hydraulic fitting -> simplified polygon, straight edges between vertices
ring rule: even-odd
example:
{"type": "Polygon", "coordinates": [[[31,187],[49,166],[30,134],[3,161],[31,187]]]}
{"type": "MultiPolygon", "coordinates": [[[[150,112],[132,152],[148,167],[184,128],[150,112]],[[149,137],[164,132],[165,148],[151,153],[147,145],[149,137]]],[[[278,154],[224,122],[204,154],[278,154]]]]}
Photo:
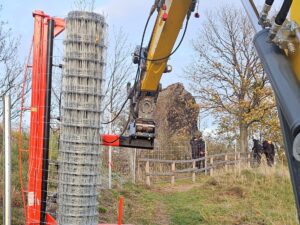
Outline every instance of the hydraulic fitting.
{"type": "Polygon", "coordinates": [[[268,20],[267,19],[267,18],[272,6],[267,4],[264,4],[264,6],[260,14],[258,23],[264,28],[270,26],[270,24],[268,20]]]}
{"type": "Polygon", "coordinates": [[[275,22],[274,22],[269,32],[269,36],[268,37],[269,41],[272,41],[276,36],[282,25],[279,25],[275,22]]]}

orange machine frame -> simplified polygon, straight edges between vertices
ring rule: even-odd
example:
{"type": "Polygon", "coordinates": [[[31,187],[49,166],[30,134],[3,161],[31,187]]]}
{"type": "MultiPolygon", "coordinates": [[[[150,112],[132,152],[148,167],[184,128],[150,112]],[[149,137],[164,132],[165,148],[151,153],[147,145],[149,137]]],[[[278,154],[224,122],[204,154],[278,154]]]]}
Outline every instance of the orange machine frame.
{"type": "MultiPolygon", "coordinates": [[[[44,123],[45,105],[46,89],[47,49],[48,23],[50,19],[54,21],[54,37],[60,34],[65,29],[65,21],[60,18],[53,18],[41,11],[33,11],[34,23],[33,50],[32,80],[31,101],[30,131],[29,150],[29,157],[28,161],[29,165],[28,176],[28,189],[26,217],[26,225],[32,225],[41,224],[41,208],[42,198],[41,200],[42,192],[42,177],[44,133],[44,123]]],[[[54,225],[56,222],[50,215],[46,214],[46,224],[54,225]]]]}

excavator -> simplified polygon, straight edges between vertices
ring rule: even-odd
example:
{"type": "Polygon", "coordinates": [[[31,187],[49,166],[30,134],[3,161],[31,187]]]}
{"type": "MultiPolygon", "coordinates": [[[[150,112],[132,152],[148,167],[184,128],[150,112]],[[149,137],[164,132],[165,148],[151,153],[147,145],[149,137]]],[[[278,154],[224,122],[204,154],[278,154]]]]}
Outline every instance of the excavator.
{"type": "MultiPolygon", "coordinates": [[[[133,56],[133,63],[137,64],[137,71],[134,84],[127,86],[128,94],[126,101],[122,104],[121,111],[129,100],[130,114],[127,125],[128,129],[124,130],[121,135],[102,135],[102,144],[108,146],[115,146],[144,149],[154,149],[156,124],[153,115],[155,111],[157,98],[161,88],[160,81],[163,74],[171,72],[173,67],[168,64],[169,59],[179,48],[185,36],[189,21],[193,14],[198,18],[199,14],[196,9],[200,0],[155,0],[150,10],[144,30],[141,43],[135,50],[133,56]],[[144,47],[145,34],[151,18],[156,14],[156,19],[148,45],[144,47]],[[183,30],[181,39],[176,42],[181,30],[183,30]]],[[[274,18],[269,15],[275,0],[266,0],[260,13],[252,0],[241,0],[256,33],[253,42],[261,61],[268,76],[274,91],[285,144],[285,148],[298,214],[298,218],[300,222],[300,12],[300,0],[284,0],[280,9],[274,18]]],[[[22,91],[21,114],[19,134],[20,174],[22,194],[26,224],[57,224],[54,218],[46,212],[49,157],[50,114],[51,102],[51,82],[53,51],[53,39],[65,30],[65,21],[60,18],[51,17],[40,10],[33,13],[35,22],[34,35],[32,47],[33,51],[32,80],[31,90],[32,94],[29,150],[28,163],[28,175],[27,202],[22,180],[22,139],[22,111],[27,110],[24,106],[24,85],[22,91]]],[[[111,122],[116,119],[121,110],[111,122]]],[[[27,61],[27,68],[31,67],[27,61]]]]}
{"type": "MultiPolygon", "coordinates": [[[[253,42],[261,61],[268,76],[274,91],[282,129],[285,145],[285,149],[289,167],[298,213],[298,218],[300,221],[300,0],[284,0],[280,9],[275,17],[269,15],[275,0],[266,0],[261,11],[259,12],[253,0],[241,0],[256,33],[253,42]]],[[[199,17],[199,13],[195,11],[199,0],[155,0],[149,14],[143,35],[141,45],[137,46],[133,55],[133,62],[138,67],[134,84],[128,87],[128,96],[126,102],[130,101],[130,120],[128,123],[128,135],[102,135],[102,144],[108,146],[116,146],[147,149],[153,149],[155,137],[155,123],[153,116],[158,96],[161,89],[160,80],[163,74],[171,72],[172,68],[168,63],[169,58],[176,52],[184,38],[188,25],[188,23],[193,13],[195,17],[199,17]],[[156,13],[157,12],[156,20],[149,43],[146,47],[143,47],[145,32],[151,17],[156,13]],[[183,36],[175,48],[176,41],[183,26],[183,36]]]]}

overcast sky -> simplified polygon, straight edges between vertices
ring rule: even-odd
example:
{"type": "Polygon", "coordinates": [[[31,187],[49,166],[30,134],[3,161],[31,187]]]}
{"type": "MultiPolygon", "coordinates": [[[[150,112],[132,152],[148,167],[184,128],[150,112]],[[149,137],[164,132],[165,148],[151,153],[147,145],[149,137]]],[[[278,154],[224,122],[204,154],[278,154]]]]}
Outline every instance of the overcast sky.
{"type": "MultiPolygon", "coordinates": [[[[28,53],[33,33],[33,21],[32,12],[35,10],[42,10],[51,16],[65,18],[68,12],[75,9],[73,0],[0,0],[2,6],[1,19],[7,21],[12,30],[13,34],[21,38],[20,58],[23,62],[28,53]]],[[[109,35],[112,35],[112,29],[117,29],[122,28],[124,32],[128,34],[128,41],[132,46],[132,52],[136,45],[140,44],[142,33],[150,8],[155,0],[96,0],[95,9],[96,12],[102,13],[106,16],[109,27],[109,35]]],[[[216,7],[218,7],[226,2],[226,4],[232,4],[237,7],[240,7],[243,11],[240,0],[200,0],[199,11],[201,19],[191,18],[184,42],[175,55],[174,54],[169,62],[173,67],[173,72],[163,76],[162,81],[163,87],[176,82],[182,82],[188,88],[188,84],[183,77],[183,68],[188,65],[192,58],[193,51],[191,45],[192,40],[197,38],[203,21],[204,21],[206,12],[211,11],[216,7]]],[[[55,54],[62,53],[62,41],[63,37],[61,34],[55,42],[55,54]]],[[[260,8],[263,4],[264,0],[255,0],[255,2],[260,8]]],[[[150,24],[148,31],[148,38],[152,28],[150,24]]],[[[275,1],[278,7],[282,1],[275,1]]]]}

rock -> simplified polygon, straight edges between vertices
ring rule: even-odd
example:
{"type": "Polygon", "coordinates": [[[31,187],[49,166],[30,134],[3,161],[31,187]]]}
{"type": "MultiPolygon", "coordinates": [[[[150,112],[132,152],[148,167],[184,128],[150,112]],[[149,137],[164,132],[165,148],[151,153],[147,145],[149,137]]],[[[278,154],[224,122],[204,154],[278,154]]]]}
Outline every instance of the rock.
{"type": "Polygon", "coordinates": [[[200,109],[193,96],[189,92],[185,90],[184,85],[180,83],[176,83],[169,86],[161,91],[158,98],[155,112],[154,117],[156,124],[157,140],[157,144],[160,146],[164,145],[167,143],[175,143],[185,142],[190,140],[191,136],[198,132],[197,124],[199,112],[200,109]]]}

